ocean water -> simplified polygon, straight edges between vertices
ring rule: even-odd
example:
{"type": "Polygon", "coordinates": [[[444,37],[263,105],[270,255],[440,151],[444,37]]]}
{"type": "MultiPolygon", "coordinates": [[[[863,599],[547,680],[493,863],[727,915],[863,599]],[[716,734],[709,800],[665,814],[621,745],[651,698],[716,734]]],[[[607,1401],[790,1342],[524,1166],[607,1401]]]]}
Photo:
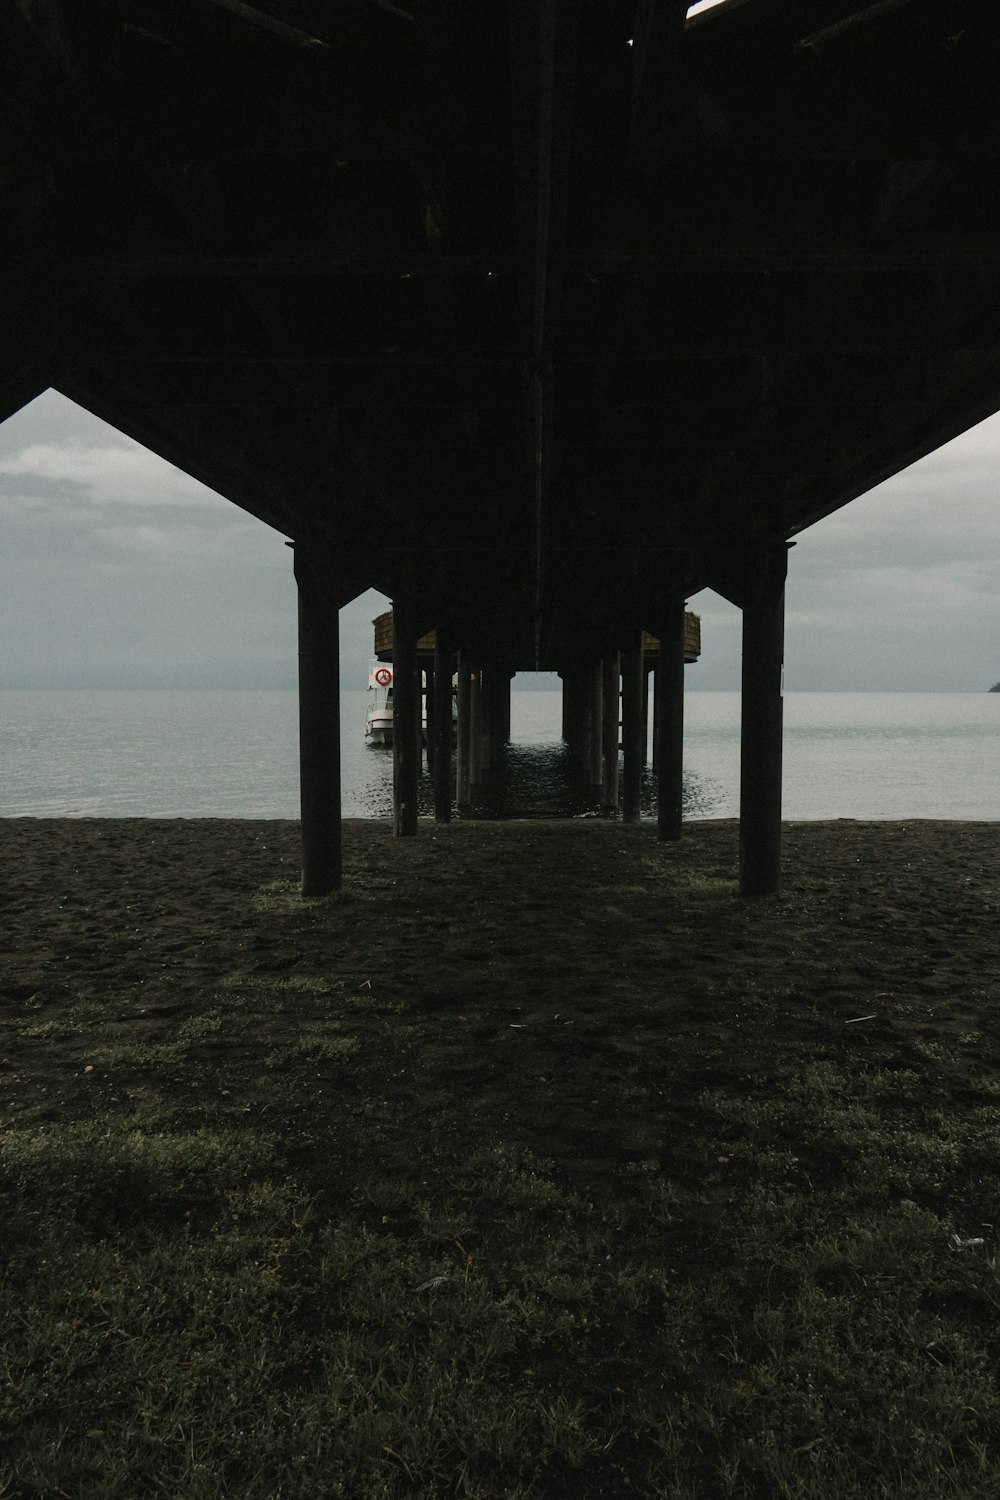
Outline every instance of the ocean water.
{"type": "MultiPolygon", "coordinates": [[[[290,818],[298,817],[297,702],[295,692],[251,692],[0,689],[0,816],[120,816],[290,818]]],[[[836,818],[885,819],[928,818],[1000,821],[1000,694],[790,693],[785,698],[784,816],[791,820],[836,818]]],[[[512,743],[489,798],[495,815],[570,814],[586,810],[588,799],[560,741],[560,695],[556,692],[513,692],[512,743]]],[[[739,814],[739,693],[689,692],[685,707],[685,811],[688,818],[729,817],[739,814]]],[[[363,741],[365,692],[342,694],[344,812],[351,817],[390,817],[392,755],[363,741]]],[[[655,816],[654,783],[646,776],[643,814],[655,816]]],[[[425,811],[432,805],[426,776],[421,792],[425,811]]]]}

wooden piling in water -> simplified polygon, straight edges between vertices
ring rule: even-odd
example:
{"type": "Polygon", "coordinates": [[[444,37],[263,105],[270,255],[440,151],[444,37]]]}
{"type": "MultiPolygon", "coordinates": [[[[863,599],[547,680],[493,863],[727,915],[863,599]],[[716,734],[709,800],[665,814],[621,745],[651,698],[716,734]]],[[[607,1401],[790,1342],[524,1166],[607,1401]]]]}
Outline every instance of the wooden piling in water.
{"type": "Polygon", "coordinates": [[[643,630],[633,630],[630,635],[626,648],[622,653],[622,735],[623,753],[622,818],[625,823],[638,823],[641,815],[643,700],[645,677],[643,666],[644,634],[643,630]]]}
{"type": "Polygon", "coordinates": [[[415,614],[410,604],[394,601],[393,665],[393,778],[394,834],[398,836],[414,836],[417,831],[417,794],[419,775],[419,751],[421,731],[421,700],[419,670],[417,659],[417,631],[415,614]]]}
{"type": "Polygon", "coordinates": [[[661,841],[679,841],[682,831],[683,785],[685,630],[685,612],[683,603],[679,602],[667,610],[660,633],[660,651],[654,686],[654,767],[657,780],[658,836],[661,841]]]}
{"type": "Polygon", "coordinates": [[[620,652],[614,651],[606,654],[602,662],[602,811],[607,816],[616,816],[618,811],[619,790],[620,695],[621,691],[620,652]]]}
{"type": "Polygon", "coordinates": [[[433,727],[434,752],[433,773],[435,820],[439,823],[450,823],[452,810],[453,696],[452,685],[453,671],[452,652],[439,627],[435,639],[433,673],[434,722],[433,727]]]}

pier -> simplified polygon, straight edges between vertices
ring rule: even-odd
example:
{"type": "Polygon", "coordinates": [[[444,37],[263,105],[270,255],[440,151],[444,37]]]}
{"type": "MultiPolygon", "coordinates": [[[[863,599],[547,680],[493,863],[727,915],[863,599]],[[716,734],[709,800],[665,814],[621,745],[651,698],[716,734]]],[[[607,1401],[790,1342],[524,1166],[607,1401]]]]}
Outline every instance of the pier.
{"type": "MultiPolygon", "coordinates": [[[[780,885],[783,586],[795,535],[1000,408],[1000,247],[991,213],[1000,118],[995,1],[732,0],[690,17],[684,1],[514,0],[449,9],[427,0],[323,6],[293,0],[165,6],[149,0],[0,0],[2,190],[0,420],[51,386],[267,524],[294,546],[300,632],[303,891],[335,890],[341,870],[336,693],[339,607],[372,586],[394,601],[399,713],[412,715],[412,679],[433,631],[435,696],[453,661],[459,676],[459,808],[503,730],[510,673],[528,668],[562,674],[568,740],[588,765],[603,806],[635,820],[647,673],[653,669],[661,837],[676,840],[686,602],[711,587],[743,610],[741,885],[745,896],[769,895],[780,885]],[[620,787],[611,725],[620,691],[625,751],[620,787]]],[[[414,743],[398,735],[396,834],[414,836],[414,743]]],[[[453,799],[440,771],[438,817],[453,799]]]]}

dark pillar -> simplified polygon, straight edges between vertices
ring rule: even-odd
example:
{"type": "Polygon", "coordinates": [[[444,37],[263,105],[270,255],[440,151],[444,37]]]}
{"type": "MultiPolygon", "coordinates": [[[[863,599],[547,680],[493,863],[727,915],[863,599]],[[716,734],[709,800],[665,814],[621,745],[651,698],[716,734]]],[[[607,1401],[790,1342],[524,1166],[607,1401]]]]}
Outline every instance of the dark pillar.
{"type": "Polygon", "coordinates": [[[331,567],[322,554],[301,541],[294,547],[294,570],[298,595],[298,659],[302,868],[302,894],[306,897],[322,896],[342,887],[339,643],[339,596],[332,584],[331,567]]]}
{"type": "Polygon", "coordinates": [[[777,892],[780,884],[781,834],[782,730],[783,707],[782,687],[784,620],[784,586],[787,569],[787,548],[783,544],[764,553],[760,561],[760,576],[743,606],[740,844],[741,893],[748,898],[777,892]]]}
{"type": "Polygon", "coordinates": [[[562,728],[563,738],[572,755],[578,756],[580,752],[581,730],[580,672],[578,666],[574,663],[563,670],[561,674],[562,682],[562,728]]]}
{"type": "Polygon", "coordinates": [[[483,689],[484,699],[484,724],[489,760],[484,756],[484,764],[492,764],[499,749],[508,742],[510,730],[510,684],[512,675],[506,667],[493,663],[485,669],[483,689]]]}
{"type": "Polygon", "coordinates": [[[619,789],[620,688],[620,654],[616,651],[605,655],[602,664],[602,810],[606,816],[616,816],[618,811],[619,789]]]}
{"type": "Polygon", "coordinates": [[[414,836],[417,830],[417,793],[420,761],[421,707],[420,677],[416,649],[418,635],[414,611],[409,604],[393,601],[393,764],[394,786],[394,835],[399,836],[414,836]]]}
{"type": "Polygon", "coordinates": [[[588,665],[587,673],[588,729],[588,756],[589,778],[595,802],[600,806],[603,801],[603,672],[602,661],[598,658],[588,665]]]}
{"type": "Polygon", "coordinates": [[[682,600],[665,612],[660,633],[660,651],[655,680],[654,701],[654,735],[658,806],[658,835],[661,841],[680,840],[682,828],[684,709],[684,638],[685,608],[682,600]]]}
{"type": "Polygon", "coordinates": [[[478,665],[470,672],[470,719],[469,764],[470,803],[475,802],[475,789],[481,785],[484,761],[483,746],[484,731],[483,714],[482,669],[478,665]]]}
{"type": "Polygon", "coordinates": [[[622,814],[624,823],[638,823],[640,818],[642,767],[643,695],[645,680],[643,665],[643,648],[644,632],[633,631],[626,649],[622,654],[622,724],[623,758],[622,814]]]}
{"type": "Polygon", "coordinates": [[[460,813],[468,813],[471,799],[470,784],[470,758],[472,721],[471,668],[467,653],[459,650],[457,667],[458,711],[456,758],[456,800],[460,813]]]}
{"type": "Polygon", "coordinates": [[[436,740],[434,731],[436,706],[435,691],[435,662],[426,660],[420,664],[423,689],[424,716],[426,721],[426,757],[428,773],[433,777],[436,748],[436,740]]]}
{"type": "MultiPolygon", "coordinates": [[[[434,710],[433,715],[433,774],[435,818],[438,823],[450,823],[452,803],[452,680],[453,674],[451,652],[439,626],[436,635],[433,683],[434,710]]],[[[429,721],[428,733],[432,734],[429,721]]]]}

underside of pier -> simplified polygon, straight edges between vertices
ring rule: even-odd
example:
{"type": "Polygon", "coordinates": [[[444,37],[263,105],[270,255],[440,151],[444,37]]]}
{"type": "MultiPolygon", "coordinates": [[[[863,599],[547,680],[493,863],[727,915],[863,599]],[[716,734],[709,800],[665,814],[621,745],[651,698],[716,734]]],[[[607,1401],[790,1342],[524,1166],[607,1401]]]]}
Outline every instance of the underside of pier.
{"type": "Polygon", "coordinates": [[[747,684],[745,798],[765,790],[744,834],[759,854],[780,815],[780,596],[789,538],[1000,407],[999,19],[995,0],[736,0],[688,18],[685,0],[338,0],[0,0],[0,419],[52,386],[271,525],[295,543],[309,680],[322,688],[331,610],[370,585],[391,596],[416,638],[435,627],[473,662],[589,671],[648,630],[661,637],[688,596],[709,585],[745,608],[754,667],[747,684]]]}

